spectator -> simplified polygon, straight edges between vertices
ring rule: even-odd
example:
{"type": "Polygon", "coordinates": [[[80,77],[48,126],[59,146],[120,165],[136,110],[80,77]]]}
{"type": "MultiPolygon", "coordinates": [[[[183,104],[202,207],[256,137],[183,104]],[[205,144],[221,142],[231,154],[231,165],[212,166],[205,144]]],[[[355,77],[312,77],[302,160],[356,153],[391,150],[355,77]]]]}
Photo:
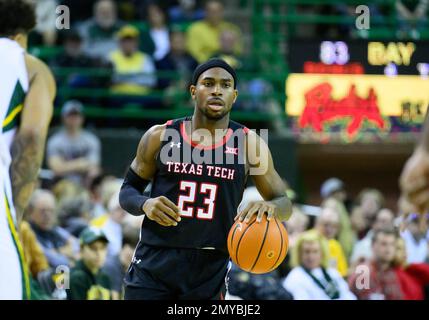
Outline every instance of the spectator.
{"type": "Polygon", "coordinates": [[[172,31],[170,34],[170,52],[162,59],[155,62],[157,70],[162,72],[167,71],[175,74],[174,79],[178,80],[173,82],[171,76],[159,76],[158,86],[161,90],[170,87],[168,90],[174,90],[179,94],[188,88],[191,80],[192,74],[198,64],[194,58],[186,51],[185,42],[185,34],[180,31],[172,31]]]}
{"type": "Polygon", "coordinates": [[[85,189],[81,186],[72,181],[71,181],[67,179],[62,179],[58,181],[50,188],[53,193],[55,197],[57,203],[60,204],[65,200],[72,198],[78,197],[81,194],[85,192],[85,189]]]}
{"type": "Polygon", "coordinates": [[[99,0],[94,4],[93,13],[93,18],[90,19],[82,23],[78,28],[84,40],[84,52],[92,57],[99,57],[107,61],[109,53],[116,49],[117,45],[114,36],[116,32],[120,29],[123,23],[117,19],[117,10],[115,2],[111,0],[99,0]]]}
{"type": "Polygon", "coordinates": [[[69,300],[111,300],[111,286],[108,276],[101,271],[101,269],[106,259],[108,239],[100,229],[94,228],[87,228],[80,234],[81,261],[80,259],[74,268],[72,268],[70,275],[70,289],[67,291],[69,300]]]}
{"type": "Polygon", "coordinates": [[[130,265],[139,239],[139,228],[131,227],[123,227],[123,236],[122,247],[119,254],[115,258],[110,260],[106,260],[105,264],[102,269],[103,272],[109,276],[112,287],[112,298],[116,300],[117,299],[121,299],[123,295],[123,280],[125,276],[126,272],[130,265]]]}
{"type": "MultiPolygon", "coordinates": [[[[293,205],[292,210],[292,214],[288,221],[284,222],[283,223],[288,233],[288,241],[289,251],[291,251],[295,244],[297,240],[303,232],[307,230],[310,222],[310,220],[307,214],[303,212],[302,207],[297,205],[293,205]]],[[[290,264],[290,255],[286,255],[285,259],[283,261],[277,269],[279,276],[283,278],[287,276],[291,269],[290,264]]],[[[290,188],[288,192],[288,197],[293,201],[295,194],[290,188]]]]}
{"type": "Polygon", "coordinates": [[[106,176],[102,181],[100,188],[100,199],[99,205],[102,206],[98,209],[100,214],[96,216],[94,215],[92,217],[97,218],[108,213],[108,209],[109,203],[112,198],[116,193],[119,189],[121,185],[121,183],[119,179],[113,176],[106,176]]]}
{"type": "Polygon", "coordinates": [[[398,238],[397,242],[396,251],[395,264],[397,267],[397,275],[400,279],[402,291],[404,292],[404,299],[409,300],[423,300],[425,297],[425,289],[429,284],[429,265],[425,263],[419,263],[407,264],[407,253],[405,243],[402,238],[398,238]]]}
{"type": "Polygon", "coordinates": [[[50,294],[54,291],[53,286],[54,284],[52,275],[56,270],[50,268],[49,263],[45,255],[42,247],[38,240],[36,235],[31,226],[26,220],[22,220],[19,229],[19,234],[22,246],[24,252],[25,262],[29,272],[29,277],[31,297],[32,300],[50,300],[50,294]]]}
{"type": "Polygon", "coordinates": [[[119,255],[122,245],[122,240],[123,236],[122,231],[122,223],[127,213],[123,210],[119,204],[119,192],[121,183],[117,183],[117,190],[111,198],[109,202],[108,209],[108,213],[97,218],[91,221],[90,225],[101,229],[109,240],[107,255],[108,260],[115,256],[119,255]]]}
{"type": "Polygon", "coordinates": [[[292,263],[293,269],[283,281],[283,286],[293,295],[294,299],[299,300],[354,300],[355,296],[350,291],[347,284],[337,270],[328,267],[328,261],[329,255],[328,246],[325,239],[315,230],[311,230],[303,233],[295,245],[292,251],[292,263]]]}
{"type": "Polygon", "coordinates": [[[427,0],[411,1],[413,0],[396,0],[395,7],[396,7],[397,17],[399,21],[399,29],[398,36],[401,38],[405,36],[410,36],[414,39],[420,39],[420,33],[427,25],[427,18],[426,14],[428,9],[429,1],[427,0]]]}
{"type": "Polygon", "coordinates": [[[35,233],[32,229],[30,225],[27,221],[23,220],[20,224],[19,233],[22,245],[24,252],[25,260],[29,270],[33,278],[37,279],[38,274],[45,271],[49,270],[49,264],[47,259],[39,242],[35,233]]]}
{"type": "Polygon", "coordinates": [[[73,13],[70,18],[71,20],[72,25],[74,25],[79,22],[89,19],[92,16],[93,12],[94,4],[99,0],[60,0],[60,3],[69,7],[69,8],[73,8],[73,13]]]}
{"type": "Polygon", "coordinates": [[[60,265],[71,266],[76,258],[77,256],[76,240],[72,235],[65,230],[57,226],[55,212],[56,214],[56,205],[54,195],[49,191],[40,189],[35,191],[30,200],[28,208],[28,218],[32,229],[35,233],[38,240],[49,263],[50,267],[55,268],[60,265]]]}
{"type": "Polygon", "coordinates": [[[105,181],[105,177],[102,175],[97,175],[99,176],[95,177],[89,187],[90,200],[91,204],[91,209],[90,214],[91,218],[95,218],[100,216],[104,214],[106,210],[103,204],[102,197],[102,190],[103,182],[105,181]]]}
{"type": "Polygon", "coordinates": [[[407,229],[401,233],[401,237],[404,239],[407,253],[407,263],[419,263],[428,262],[428,240],[426,237],[428,230],[427,221],[423,220],[424,224],[419,224],[419,215],[413,214],[408,217],[409,221],[407,225],[407,229]]]}
{"type": "Polygon", "coordinates": [[[56,30],[56,21],[57,17],[56,13],[57,1],[55,0],[38,0],[35,7],[36,9],[36,15],[37,23],[33,33],[30,34],[30,41],[29,41],[31,45],[41,45],[54,46],[57,36],[56,30]]]}
{"type": "Polygon", "coordinates": [[[179,0],[177,5],[173,6],[169,9],[169,19],[171,23],[186,23],[193,22],[197,20],[200,20],[204,18],[204,10],[196,7],[196,0],[179,0]]]}
{"type": "Polygon", "coordinates": [[[227,22],[223,20],[224,10],[223,4],[220,1],[212,0],[207,2],[205,9],[206,15],[204,20],[202,21],[195,22],[188,27],[186,41],[188,50],[193,57],[200,63],[202,63],[210,58],[215,53],[219,51],[220,45],[220,35],[223,30],[229,30],[237,34],[238,41],[234,49],[234,54],[240,54],[242,47],[241,41],[242,37],[240,30],[236,25],[227,22]]]}
{"type": "MultiPolygon", "coordinates": [[[[384,17],[383,6],[378,3],[368,3],[367,6],[371,15],[371,26],[378,27],[386,23],[384,17]]],[[[340,23],[336,26],[338,34],[343,35],[353,36],[358,35],[365,38],[368,37],[368,30],[355,28],[350,23],[344,22],[345,23],[340,23]]],[[[356,18],[356,6],[345,3],[340,3],[333,5],[333,15],[340,15],[344,17],[350,17],[350,21],[351,20],[356,18]]]]}
{"type": "Polygon", "coordinates": [[[371,259],[372,250],[371,249],[371,244],[374,233],[385,228],[390,229],[394,229],[394,213],[389,209],[384,208],[379,211],[376,215],[375,221],[373,222],[372,227],[367,233],[366,236],[355,244],[350,260],[350,263],[353,265],[361,263],[371,259]]]}
{"type": "Polygon", "coordinates": [[[169,30],[166,22],[165,14],[159,6],[155,4],[150,4],[147,8],[147,19],[149,23],[149,32],[153,41],[155,45],[155,50],[153,54],[154,61],[162,60],[170,50],[169,30]]]}
{"type": "Polygon", "coordinates": [[[240,70],[243,66],[243,62],[240,56],[238,56],[235,50],[239,40],[238,38],[238,34],[231,30],[222,30],[219,37],[219,51],[215,53],[212,57],[223,59],[225,61],[235,69],[240,70]]]}
{"type": "Polygon", "coordinates": [[[346,206],[347,196],[346,190],[343,182],[337,178],[330,178],[323,183],[321,187],[321,195],[323,199],[322,207],[330,207],[339,213],[340,219],[340,230],[337,239],[340,243],[342,247],[347,258],[350,256],[356,237],[352,228],[350,219],[348,211],[346,206]]]}
{"type": "Polygon", "coordinates": [[[135,95],[145,95],[149,93],[151,89],[156,85],[155,68],[152,58],[142,52],[138,51],[138,42],[139,32],[137,28],[127,25],[120,29],[117,35],[119,42],[119,50],[113,51],[110,55],[110,60],[113,65],[114,70],[112,91],[118,94],[135,95]]]}
{"type": "Polygon", "coordinates": [[[328,242],[329,254],[329,259],[328,263],[329,267],[336,269],[343,277],[347,277],[348,267],[347,260],[344,254],[344,252],[339,242],[335,239],[339,231],[340,223],[339,215],[336,211],[331,208],[323,208],[320,214],[317,218],[316,224],[316,228],[322,236],[326,238],[328,242]]]}
{"type": "Polygon", "coordinates": [[[293,296],[283,287],[276,276],[273,272],[266,274],[254,274],[246,272],[240,269],[233,263],[229,276],[228,293],[233,296],[245,300],[292,300],[293,296]]]}
{"type": "Polygon", "coordinates": [[[356,201],[356,205],[353,209],[351,219],[353,221],[354,229],[356,230],[358,238],[361,239],[367,234],[371,227],[374,221],[376,214],[383,208],[384,202],[384,198],[381,192],[376,189],[368,188],[361,191],[358,196],[356,201]]]}
{"type": "Polygon", "coordinates": [[[294,205],[292,211],[293,209],[293,212],[289,220],[285,222],[288,233],[289,246],[290,250],[295,244],[300,235],[305,231],[306,231],[309,225],[310,220],[308,216],[302,212],[302,211],[298,206],[294,205]]]}
{"type": "MultiPolygon", "coordinates": [[[[100,59],[93,58],[83,52],[82,47],[82,37],[75,31],[68,31],[64,33],[63,44],[64,52],[60,54],[54,59],[51,61],[50,65],[54,68],[89,68],[108,67],[103,65],[100,59]]],[[[66,77],[57,75],[57,82],[60,82],[72,87],[82,87],[93,86],[100,83],[94,80],[94,78],[78,72],[71,72],[66,77]]]]}
{"type": "Polygon", "coordinates": [[[401,289],[401,284],[396,272],[394,263],[396,254],[397,235],[393,230],[377,230],[372,239],[372,257],[371,261],[359,265],[352,274],[349,279],[349,284],[351,289],[360,300],[400,300],[404,299],[404,295],[401,289]],[[363,274],[361,270],[365,272],[363,274]]]}
{"type": "Polygon", "coordinates": [[[60,205],[59,214],[59,219],[60,225],[74,236],[78,238],[81,232],[89,225],[90,215],[90,208],[89,197],[88,193],[80,195],[76,197],[70,198],[63,200],[60,205]]]}
{"type": "Polygon", "coordinates": [[[64,128],[50,137],[47,144],[47,160],[48,166],[54,173],[56,177],[64,177],[78,184],[84,185],[88,185],[93,178],[99,174],[100,170],[101,144],[98,138],[93,134],[87,131],[82,128],[84,120],[83,111],[83,106],[78,100],[72,100],[65,103],[61,111],[64,128]]]}

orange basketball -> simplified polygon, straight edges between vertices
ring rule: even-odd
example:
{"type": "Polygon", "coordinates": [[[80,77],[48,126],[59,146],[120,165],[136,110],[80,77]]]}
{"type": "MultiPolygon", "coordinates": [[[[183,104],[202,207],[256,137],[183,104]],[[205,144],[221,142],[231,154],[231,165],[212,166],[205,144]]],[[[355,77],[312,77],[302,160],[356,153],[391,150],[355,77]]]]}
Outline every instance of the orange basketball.
{"type": "Polygon", "coordinates": [[[232,261],[242,269],[249,272],[257,274],[267,273],[277,268],[284,259],[288,250],[288,235],[284,226],[278,219],[274,218],[268,221],[266,214],[260,223],[256,223],[256,214],[248,223],[237,221],[234,223],[229,233],[227,246],[232,261]]]}

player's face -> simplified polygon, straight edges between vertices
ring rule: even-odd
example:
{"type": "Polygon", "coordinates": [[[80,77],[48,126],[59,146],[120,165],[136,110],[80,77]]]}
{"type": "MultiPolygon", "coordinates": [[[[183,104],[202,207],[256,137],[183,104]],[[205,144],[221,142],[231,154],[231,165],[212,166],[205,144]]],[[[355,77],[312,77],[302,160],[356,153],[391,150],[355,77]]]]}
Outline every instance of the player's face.
{"type": "Polygon", "coordinates": [[[301,262],[302,266],[306,268],[311,270],[320,267],[322,259],[322,253],[319,242],[314,241],[306,241],[302,243],[301,248],[301,262]]]}
{"type": "Polygon", "coordinates": [[[104,264],[106,259],[107,251],[107,244],[102,240],[98,240],[88,245],[84,245],[81,250],[82,258],[87,266],[91,269],[100,269],[104,264]]]}
{"type": "Polygon", "coordinates": [[[222,68],[216,67],[207,70],[201,74],[197,82],[196,87],[192,85],[190,89],[192,97],[192,99],[196,101],[196,106],[209,120],[220,120],[231,111],[232,105],[236,100],[238,92],[234,88],[234,80],[231,74],[222,68]]]}

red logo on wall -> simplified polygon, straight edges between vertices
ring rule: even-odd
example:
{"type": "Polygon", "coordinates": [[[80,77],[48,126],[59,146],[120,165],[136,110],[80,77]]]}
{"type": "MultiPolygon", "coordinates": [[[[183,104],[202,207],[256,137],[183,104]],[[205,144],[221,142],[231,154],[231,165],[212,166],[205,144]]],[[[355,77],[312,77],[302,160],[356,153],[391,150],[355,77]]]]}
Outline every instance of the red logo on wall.
{"type": "Polygon", "coordinates": [[[332,99],[332,86],[328,83],[323,83],[311,89],[305,94],[306,104],[303,112],[299,121],[299,126],[303,128],[310,125],[316,132],[322,132],[324,123],[334,120],[351,117],[351,119],[346,130],[349,137],[354,136],[360,129],[365,119],[371,122],[381,129],[385,129],[385,123],[381,115],[377,102],[377,96],[373,88],[370,88],[367,98],[362,98],[357,95],[355,85],[351,85],[347,96],[339,100],[332,99]]]}

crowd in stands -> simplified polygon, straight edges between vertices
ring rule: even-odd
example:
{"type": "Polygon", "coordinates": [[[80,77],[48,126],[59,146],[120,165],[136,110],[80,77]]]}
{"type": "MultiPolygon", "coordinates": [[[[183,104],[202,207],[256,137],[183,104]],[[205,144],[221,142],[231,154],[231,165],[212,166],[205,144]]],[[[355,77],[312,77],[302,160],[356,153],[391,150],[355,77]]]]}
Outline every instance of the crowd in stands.
{"type": "MultiPolygon", "coordinates": [[[[236,266],[232,269],[229,292],[233,299],[249,299],[346,300],[420,300],[429,298],[429,260],[428,251],[429,235],[427,222],[423,223],[419,221],[417,216],[411,216],[405,221],[390,209],[384,207],[384,198],[379,190],[369,188],[363,190],[352,202],[347,194],[345,184],[335,177],[325,181],[321,187],[321,196],[323,200],[316,212],[307,206],[296,204],[291,219],[285,223],[289,236],[289,253],[281,266],[269,274],[263,275],[255,275],[242,271],[236,266]],[[399,229],[401,224],[407,227],[403,230],[399,229]]],[[[258,200],[260,196],[251,187],[247,189],[244,201],[258,200]]]]}
{"type": "MultiPolygon", "coordinates": [[[[162,1],[136,0],[38,0],[37,4],[38,26],[30,39],[31,45],[62,46],[61,52],[48,61],[54,71],[59,88],[109,88],[116,96],[107,102],[116,106],[131,104],[143,105],[148,108],[157,108],[175,103],[177,95],[187,96],[189,81],[196,65],[211,57],[220,57],[240,71],[258,71],[257,63],[244,56],[245,46],[239,27],[225,20],[223,3],[213,0],[203,3],[196,0],[162,1]],[[61,4],[71,7],[71,30],[56,32],[54,7],[61,4]],[[98,75],[92,75],[93,70],[108,70],[98,75]],[[162,90],[164,96],[151,95],[157,90],[162,90]],[[70,72],[57,71],[72,68],[70,72]],[[173,70],[174,76],[167,75],[173,70]]],[[[34,193],[20,225],[20,232],[34,299],[121,299],[123,295],[122,279],[132,259],[142,219],[128,214],[119,206],[118,196],[122,178],[104,175],[101,164],[101,142],[95,135],[84,129],[84,105],[105,100],[91,96],[79,99],[71,94],[65,98],[60,94],[56,105],[61,106],[61,126],[48,139],[46,151],[46,165],[52,174],[34,193]]],[[[283,264],[270,274],[254,275],[233,266],[229,274],[229,296],[234,299],[424,299],[429,297],[428,226],[420,224],[416,216],[409,216],[405,231],[398,231],[399,214],[384,206],[383,193],[374,189],[365,189],[354,199],[350,199],[341,180],[334,178],[326,181],[321,187],[322,203],[313,211],[308,206],[296,204],[291,219],[285,223],[289,236],[289,252],[283,264]]],[[[405,18],[403,28],[418,31],[426,22],[427,0],[413,1],[397,0],[398,15],[405,18]]],[[[252,99],[246,102],[237,101],[236,107],[246,110],[265,110],[260,96],[273,90],[268,82],[256,78],[241,82],[238,88],[250,93],[252,99]]],[[[260,196],[250,186],[246,191],[244,202],[260,196]]],[[[335,10],[345,10],[350,13],[350,9],[339,5],[335,10]]]]}
{"type": "MultiPolygon", "coordinates": [[[[244,66],[240,61],[243,45],[242,35],[238,26],[224,20],[224,4],[215,0],[204,2],[192,0],[172,1],[159,3],[155,1],[118,1],[110,0],[84,1],[70,1],[44,0],[37,3],[37,12],[40,23],[36,29],[30,36],[30,49],[35,46],[54,47],[61,48],[56,55],[45,58],[53,70],[60,88],[56,104],[61,106],[67,99],[77,98],[87,103],[118,108],[132,104],[154,109],[168,107],[177,104],[177,97],[181,98],[182,106],[188,104],[189,98],[187,94],[192,72],[198,64],[212,57],[222,57],[238,69],[244,66]],[[57,30],[55,23],[56,19],[55,6],[61,4],[68,5],[71,13],[71,30],[57,30]],[[62,86],[68,89],[93,88],[109,90],[110,99],[96,98],[90,95],[81,96],[72,92],[64,97],[61,90],[62,86]],[[94,69],[106,71],[97,75],[94,69]]],[[[256,85],[253,90],[260,90],[256,85]]]]}
{"type": "MultiPolygon", "coordinates": [[[[322,202],[316,207],[296,203],[296,194],[288,190],[289,195],[295,203],[292,216],[285,224],[289,237],[289,252],[284,262],[273,272],[262,275],[250,274],[233,265],[229,275],[229,299],[428,299],[429,288],[428,225],[419,221],[417,216],[411,215],[404,222],[396,212],[385,206],[383,194],[379,190],[368,188],[361,191],[355,199],[350,199],[344,182],[337,178],[330,178],[322,184],[320,194],[322,202]],[[407,227],[400,231],[399,227],[401,223],[407,227]]],[[[95,135],[84,128],[83,105],[74,99],[64,105],[61,112],[63,125],[51,134],[47,142],[46,155],[46,166],[52,174],[49,178],[41,179],[39,187],[33,194],[20,227],[22,241],[34,299],[121,299],[123,295],[123,278],[132,259],[143,217],[136,217],[126,213],[119,205],[119,191],[122,184],[121,177],[103,175],[101,163],[101,143],[95,135]],[[64,274],[70,275],[66,281],[64,274]]],[[[241,207],[250,201],[262,199],[255,187],[249,186],[245,191],[241,207]]]]}

